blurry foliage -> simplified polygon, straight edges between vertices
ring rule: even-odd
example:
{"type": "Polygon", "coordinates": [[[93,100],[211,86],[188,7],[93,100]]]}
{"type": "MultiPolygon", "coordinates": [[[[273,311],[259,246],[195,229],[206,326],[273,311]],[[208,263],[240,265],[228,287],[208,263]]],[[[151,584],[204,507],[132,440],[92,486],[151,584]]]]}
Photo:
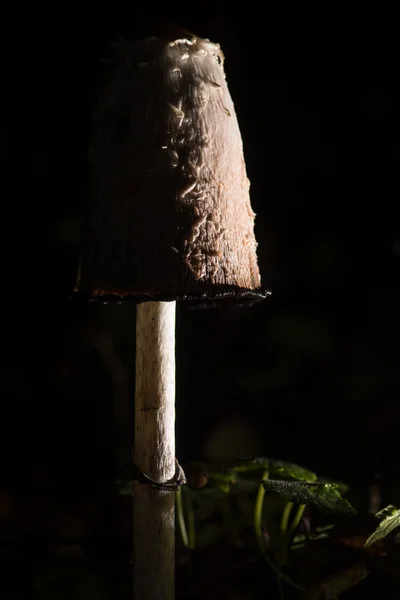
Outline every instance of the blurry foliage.
{"type": "MultiPolygon", "coordinates": [[[[372,581],[368,585],[376,586],[376,573],[382,567],[372,561],[386,560],[385,577],[389,576],[389,580],[398,581],[397,563],[400,558],[396,543],[382,545],[384,537],[398,525],[398,511],[390,507],[365,520],[366,514],[356,510],[344,496],[350,491],[347,485],[320,477],[313,471],[295,463],[262,457],[248,459],[193,462],[185,466],[187,485],[181,486],[176,495],[178,598],[198,600],[206,598],[252,598],[260,600],[264,597],[259,581],[264,580],[269,599],[287,598],[300,600],[338,597],[341,593],[354,588],[355,598],[362,597],[365,591],[363,580],[372,581]],[[370,552],[368,538],[377,520],[386,518],[374,534],[381,545],[375,552],[370,552]],[[248,582],[245,594],[240,587],[240,571],[248,582]],[[212,556],[216,551],[215,566],[212,556]]],[[[133,489],[133,482],[120,483],[120,490],[128,501],[133,489]]]]}
{"type": "Polygon", "coordinates": [[[347,491],[343,485],[320,480],[315,473],[297,464],[260,457],[249,460],[240,460],[235,463],[228,462],[216,464],[194,463],[187,466],[185,471],[189,486],[183,488],[181,502],[185,505],[186,497],[190,498],[190,514],[196,508],[194,514],[196,521],[206,519],[223,508],[222,514],[235,510],[242,514],[242,518],[236,521],[236,528],[240,524],[248,527],[249,508],[251,504],[250,498],[253,498],[254,504],[252,511],[254,519],[261,523],[264,505],[268,507],[268,496],[262,493],[262,502],[257,506],[260,496],[260,485],[265,491],[277,493],[283,500],[283,507],[289,504],[309,505],[326,512],[337,513],[352,517],[356,512],[349,502],[342,497],[340,489],[347,491]],[[236,508],[232,508],[231,501],[236,508]]]}
{"type": "MultiPolygon", "coordinates": [[[[263,457],[230,461],[191,463],[185,469],[187,484],[178,491],[176,507],[177,523],[183,545],[190,550],[205,548],[225,539],[238,548],[252,540],[271,569],[276,571],[278,589],[282,588],[282,582],[302,592],[303,586],[291,580],[284,570],[293,535],[299,526],[305,510],[318,509],[335,515],[354,516],[357,512],[341,494],[347,492],[347,486],[319,479],[315,473],[297,464],[263,457]],[[298,505],[293,517],[294,502],[298,505]]],[[[123,494],[133,492],[133,481],[120,487],[123,494]]]]}
{"type": "MultiPolygon", "coordinates": [[[[368,577],[367,556],[351,554],[345,562],[340,562],[321,579],[320,567],[315,568],[310,561],[306,573],[292,574],[292,563],[296,561],[296,553],[300,550],[307,551],[310,545],[322,544],[320,550],[323,554],[332,550],[337,542],[355,547],[357,536],[342,539],[343,518],[356,517],[358,512],[342,495],[348,493],[348,486],[340,482],[335,483],[319,477],[308,469],[294,463],[259,457],[250,460],[222,461],[215,463],[191,463],[185,470],[189,484],[181,488],[177,494],[177,521],[183,545],[191,551],[217,546],[224,540],[237,548],[256,547],[270,570],[276,574],[275,586],[270,583],[269,590],[270,597],[309,599],[336,598],[368,577]],[[311,525],[316,517],[316,511],[326,513],[333,522],[326,521],[323,526],[311,525]],[[335,522],[340,524],[338,533],[335,522]]],[[[374,541],[383,537],[399,524],[399,510],[384,520],[376,532],[374,541]]],[[[377,519],[387,515],[387,510],[377,514],[377,519]]],[[[370,544],[371,536],[364,545],[370,544]]]]}

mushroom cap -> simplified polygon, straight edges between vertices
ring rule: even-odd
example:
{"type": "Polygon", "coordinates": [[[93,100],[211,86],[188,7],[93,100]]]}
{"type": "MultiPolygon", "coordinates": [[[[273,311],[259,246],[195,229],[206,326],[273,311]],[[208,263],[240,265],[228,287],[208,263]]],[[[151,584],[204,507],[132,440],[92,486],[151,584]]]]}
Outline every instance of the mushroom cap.
{"type": "Polygon", "coordinates": [[[121,45],[114,60],[112,77],[102,95],[94,115],[94,132],[90,155],[92,171],[91,197],[84,230],[79,272],[74,292],[91,300],[106,301],[163,301],[188,299],[201,301],[232,298],[249,299],[263,298],[269,293],[261,287],[254,232],[254,213],[251,208],[241,136],[232,100],[227,87],[223,65],[224,57],[219,45],[175,29],[172,34],[121,45]]]}

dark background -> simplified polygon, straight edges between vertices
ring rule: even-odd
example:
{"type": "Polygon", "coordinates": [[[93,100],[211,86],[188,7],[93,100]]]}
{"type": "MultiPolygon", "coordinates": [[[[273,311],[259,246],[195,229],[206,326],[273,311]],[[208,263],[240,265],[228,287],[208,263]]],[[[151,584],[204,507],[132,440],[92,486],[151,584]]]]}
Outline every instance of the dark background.
{"type": "Polygon", "coordinates": [[[132,3],[129,8],[81,8],[70,3],[47,10],[3,16],[2,24],[1,158],[2,162],[2,321],[0,377],[0,521],[7,531],[32,531],[51,516],[61,531],[91,531],[116,518],[106,506],[115,475],[113,405],[116,394],[133,402],[135,307],[74,304],[68,298],[73,288],[79,250],[80,225],[87,200],[87,146],[90,138],[92,110],[109,65],[101,60],[113,56],[112,44],[121,35],[130,39],[156,21],[175,21],[198,35],[219,42],[225,54],[227,79],[241,128],[256,223],[259,260],[263,284],[274,292],[270,298],[249,309],[196,311],[181,303],[177,316],[177,452],[181,462],[215,456],[265,455],[303,463],[323,475],[340,478],[357,487],[380,480],[385,500],[399,503],[400,443],[399,439],[400,349],[400,238],[398,173],[400,153],[396,57],[398,42],[393,12],[381,3],[354,15],[347,10],[315,12],[300,8],[224,4],[158,7],[132,3]]]}

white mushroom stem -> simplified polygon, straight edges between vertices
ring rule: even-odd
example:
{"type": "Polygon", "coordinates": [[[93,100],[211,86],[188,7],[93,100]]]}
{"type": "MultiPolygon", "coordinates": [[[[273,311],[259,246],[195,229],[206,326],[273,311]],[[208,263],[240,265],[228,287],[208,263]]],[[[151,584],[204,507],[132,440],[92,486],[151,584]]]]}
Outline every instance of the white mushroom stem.
{"type": "MultiPolygon", "coordinates": [[[[175,302],[148,302],[137,306],[136,339],[135,435],[133,459],[139,469],[158,483],[172,479],[175,473],[175,313],[176,309],[175,302]]],[[[133,532],[134,596],[135,600],[173,600],[174,594],[175,515],[174,510],[175,494],[135,482],[133,500],[133,532]]]]}

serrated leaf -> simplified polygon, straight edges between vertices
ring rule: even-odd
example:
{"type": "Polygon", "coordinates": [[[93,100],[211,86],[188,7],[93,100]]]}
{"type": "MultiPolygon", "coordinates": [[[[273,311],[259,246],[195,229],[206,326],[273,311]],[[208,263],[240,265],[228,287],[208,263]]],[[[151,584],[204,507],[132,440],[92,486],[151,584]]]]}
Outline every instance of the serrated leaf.
{"type": "Polygon", "coordinates": [[[313,504],[320,510],[324,512],[335,512],[350,516],[356,514],[355,510],[348,501],[342,498],[337,485],[333,483],[319,482],[310,483],[298,481],[276,480],[268,479],[262,482],[265,490],[277,493],[285,498],[285,499],[298,504],[313,504]]]}
{"type": "Polygon", "coordinates": [[[381,521],[378,527],[365,542],[365,547],[371,546],[373,544],[383,539],[398,527],[400,526],[400,510],[396,510],[393,514],[387,517],[381,521]]]}

